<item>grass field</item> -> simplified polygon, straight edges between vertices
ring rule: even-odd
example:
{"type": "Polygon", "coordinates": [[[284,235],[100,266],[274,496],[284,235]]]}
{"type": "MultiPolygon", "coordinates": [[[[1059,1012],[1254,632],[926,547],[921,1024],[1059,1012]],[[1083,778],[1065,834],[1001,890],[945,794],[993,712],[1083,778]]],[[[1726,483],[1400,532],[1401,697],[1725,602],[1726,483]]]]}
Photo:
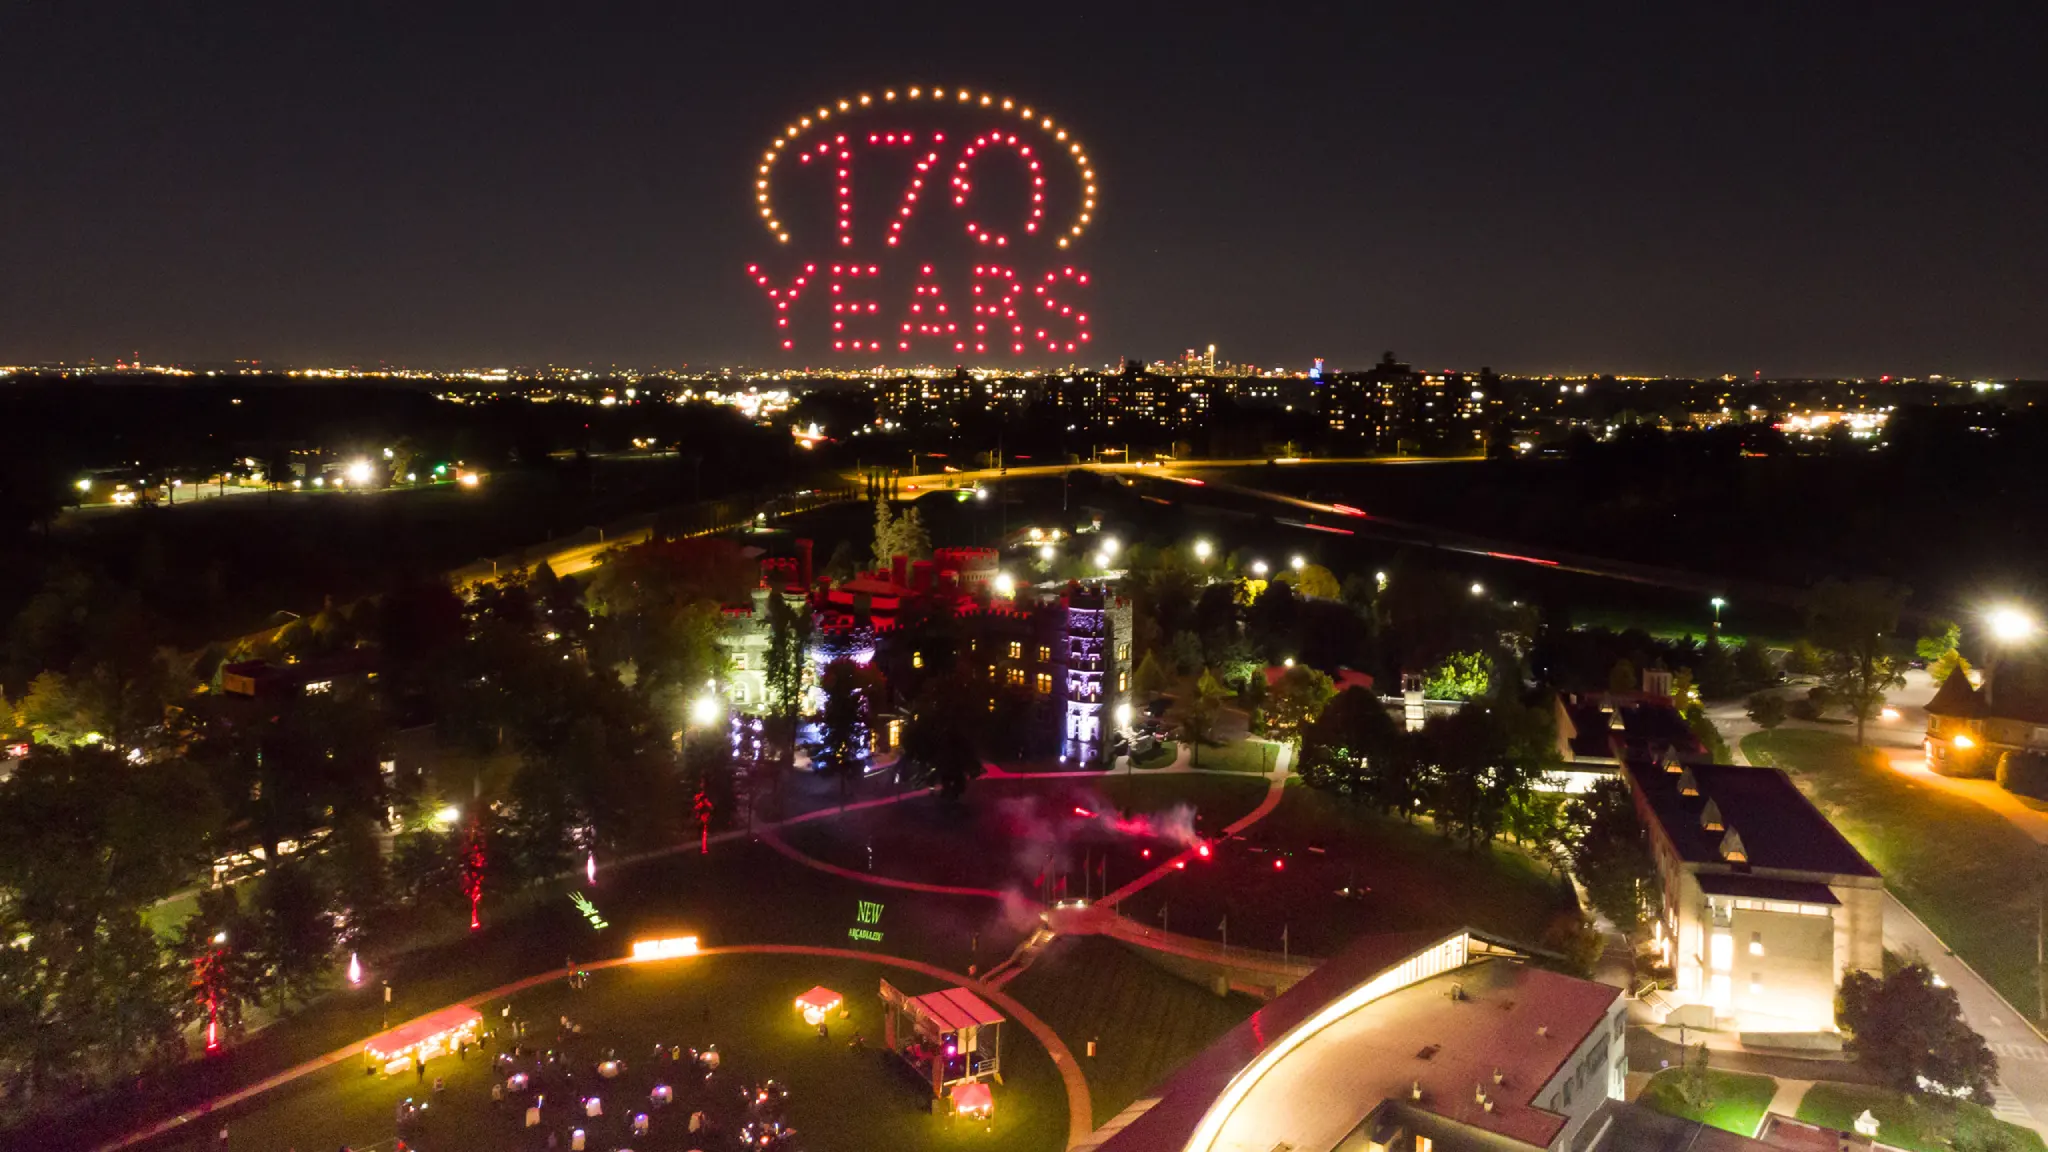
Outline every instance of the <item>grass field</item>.
{"type": "Polygon", "coordinates": [[[1372,933],[1468,926],[1525,942],[1539,942],[1551,918],[1568,909],[1564,888],[1538,864],[1502,846],[1472,854],[1425,827],[1376,815],[1330,794],[1291,784],[1277,809],[1238,838],[1217,845],[1213,859],[1195,862],[1124,901],[1121,910],[1135,920],[1214,939],[1227,915],[1230,944],[1278,952],[1284,926],[1292,952],[1326,958],[1356,936],[1372,933]]]}
{"type": "Polygon", "coordinates": [[[190,1062],[152,1078],[144,1091],[123,1093],[66,1125],[63,1139],[46,1130],[10,1132],[8,1138],[62,1145],[91,1144],[378,1032],[380,983],[389,979],[394,992],[393,1018],[408,1018],[564,962],[622,956],[639,936],[700,933],[706,944],[785,943],[868,949],[919,959],[956,971],[1008,953],[1021,938],[1020,927],[995,900],[889,890],[807,869],[762,845],[729,842],[700,857],[693,850],[636,864],[601,868],[597,886],[587,893],[609,926],[594,931],[567,898],[583,885],[558,884],[520,895],[484,896],[482,932],[453,931],[441,943],[386,962],[365,954],[368,978],[364,989],[337,991],[212,1059],[190,1062]],[[853,942],[848,935],[861,900],[883,903],[879,944],[853,942]]]}
{"type": "Polygon", "coordinates": [[[1768,1076],[1736,1073],[1711,1069],[1707,1073],[1710,1089],[1710,1101],[1703,1107],[1696,1107],[1686,1102],[1681,1092],[1684,1071],[1675,1068],[1657,1073],[1644,1088],[1638,1102],[1650,1108],[1744,1136],[1753,1136],[1776,1090],[1776,1081],[1768,1076]]]}
{"type": "Polygon", "coordinates": [[[2034,864],[2042,855],[2039,846],[2000,815],[1964,799],[1922,785],[1868,758],[1859,759],[1851,738],[1831,732],[1781,730],[1747,736],[1741,746],[1750,762],[1784,767],[1849,840],[1884,876],[1889,889],[2014,1005],[2033,1002],[2034,948],[2030,933],[2013,931],[2014,924],[2031,924],[2035,913],[2034,864]]]}
{"type": "MultiPolygon", "coordinates": [[[[1067,1125],[1065,1094],[1049,1057],[1022,1027],[1006,1026],[1002,1039],[1004,1077],[992,1126],[957,1124],[924,1108],[929,1093],[883,1045],[877,986],[884,979],[914,995],[942,985],[918,974],[854,960],[734,955],[598,971],[580,993],[557,982],[513,998],[513,1018],[527,1021],[526,1043],[562,1054],[544,1074],[531,1059],[522,1065],[547,1099],[541,1128],[524,1130],[521,1105],[490,1100],[491,1062],[485,1055],[432,1060],[424,1076],[368,1077],[356,1060],[311,1075],[145,1147],[152,1150],[215,1149],[221,1124],[229,1128],[228,1152],[302,1148],[371,1147],[395,1134],[394,1106],[404,1098],[431,1099],[436,1077],[447,1083],[421,1125],[401,1134],[423,1152],[492,1152],[506,1148],[539,1148],[551,1130],[566,1150],[570,1128],[584,1128],[593,1150],[630,1146],[662,1152],[729,1143],[691,1138],[686,1129],[690,1112],[701,1108],[728,1134],[743,1124],[742,1087],[773,1077],[788,1086],[787,1121],[797,1127],[803,1147],[821,1152],[883,1148],[1030,1150],[1060,1147],[1067,1125]],[[851,1019],[829,1018],[829,1041],[804,1024],[791,1004],[796,995],[819,983],[844,995],[851,1019]],[[706,1083],[680,1065],[650,1058],[655,1043],[700,1047],[716,1043],[723,1059],[719,1071],[706,1083]],[[672,1086],[676,1101],[663,1110],[650,1107],[648,1092],[656,1082],[672,1086]],[[594,1066],[613,1053],[627,1066],[617,1079],[599,1079],[594,1066]],[[574,1102],[586,1095],[601,1096],[604,1115],[587,1119],[574,1102]],[[647,1138],[630,1136],[631,1116],[649,1111],[653,1125],[647,1138]],[[565,1014],[584,1031],[564,1036],[558,1022],[565,1014]],[[856,1031],[867,1040],[862,1051],[849,1046],[856,1031]]],[[[486,1020],[499,1020],[495,1003],[486,1007],[486,1020]]]]}
{"type": "Polygon", "coordinates": [[[1814,1085],[1801,1101],[1797,1119],[1843,1131],[1852,1131],[1854,1119],[1867,1109],[1879,1122],[1877,1139],[1886,1144],[1919,1152],[1946,1152],[1955,1147],[2043,1150],[2044,1142],[2037,1132],[1998,1120],[1983,1106],[1965,1103],[1950,1107],[1922,1103],[1895,1091],[1875,1087],[1824,1082],[1814,1085]],[[1960,1145],[1958,1139],[1978,1142],[1960,1145]]]}
{"type": "Polygon", "coordinates": [[[1077,1058],[1089,1082],[1097,1125],[1108,1120],[1257,1008],[1257,1000],[1238,994],[1223,998],[1172,975],[1107,938],[1090,936],[1061,939],[1005,988],[1055,1030],[1077,1058]],[[1088,1040],[1101,1040],[1096,1058],[1086,1057],[1088,1040]]]}
{"type": "Polygon", "coordinates": [[[1106,859],[1106,879],[1111,888],[1135,877],[1151,866],[1139,853],[1147,848],[1156,853],[1175,845],[1170,831],[1185,825],[1189,813],[1200,830],[1213,833],[1253,809],[1266,792],[1265,781],[1178,773],[1090,778],[982,780],[971,785],[960,804],[929,796],[786,829],[784,840],[809,856],[860,872],[920,882],[994,889],[1032,889],[1042,872],[1054,880],[1067,872],[1078,896],[1083,866],[1106,859]],[[1138,822],[1116,826],[1121,812],[1144,818],[1144,830],[1133,830],[1138,822]]]}
{"type": "Polygon", "coordinates": [[[1205,770],[1263,774],[1271,771],[1277,755],[1277,745],[1263,740],[1245,739],[1217,745],[1203,745],[1190,765],[1205,770]]]}

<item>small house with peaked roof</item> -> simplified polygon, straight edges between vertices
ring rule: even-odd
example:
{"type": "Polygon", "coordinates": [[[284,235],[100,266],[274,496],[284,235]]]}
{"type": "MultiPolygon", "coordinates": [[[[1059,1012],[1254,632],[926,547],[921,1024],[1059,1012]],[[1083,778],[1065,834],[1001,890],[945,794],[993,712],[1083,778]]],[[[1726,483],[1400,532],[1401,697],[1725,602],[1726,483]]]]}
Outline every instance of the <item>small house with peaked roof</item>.
{"type": "Polygon", "coordinates": [[[1982,687],[1973,685],[1964,672],[1949,674],[1925,708],[1929,718],[1924,744],[1929,769],[1940,774],[1958,777],[1993,777],[2001,757],[2009,753],[2048,753],[2048,667],[2035,659],[2003,659],[1987,671],[1982,687]]]}

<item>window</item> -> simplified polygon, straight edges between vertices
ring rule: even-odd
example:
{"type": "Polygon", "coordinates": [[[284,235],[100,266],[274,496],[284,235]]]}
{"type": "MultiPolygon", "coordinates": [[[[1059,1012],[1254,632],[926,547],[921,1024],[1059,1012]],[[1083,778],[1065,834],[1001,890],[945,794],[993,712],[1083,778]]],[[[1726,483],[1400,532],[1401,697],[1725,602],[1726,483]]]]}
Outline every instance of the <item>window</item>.
{"type": "Polygon", "coordinates": [[[1037,651],[1037,660],[1041,663],[1047,663],[1051,661],[1051,647],[1044,645],[1039,645],[1037,651]]]}
{"type": "Polygon", "coordinates": [[[1052,692],[1053,678],[1050,673],[1040,672],[1036,678],[1036,691],[1042,695],[1048,695],[1052,692]]]}
{"type": "Polygon", "coordinates": [[[1013,659],[1022,659],[1022,645],[1020,641],[1010,641],[1008,651],[1009,657],[1013,659]]]}
{"type": "Polygon", "coordinates": [[[1749,954],[1753,956],[1760,956],[1764,955],[1764,947],[1761,938],[1761,932],[1752,932],[1752,937],[1749,943],[1749,954]]]}
{"type": "Polygon", "coordinates": [[[737,671],[746,671],[748,667],[747,653],[741,652],[733,655],[733,668],[737,671]]]}
{"type": "Polygon", "coordinates": [[[1416,1152],[1433,1152],[1433,1142],[1429,1136],[1419,1135],[1416,1137],[1415,1148],[1416,1152]]]}
{"type": "Polygon", "coordinates": [[[1128,662],[1130,658],[1131,650],[1130,643],[1126,641],[1118,645],[1117,652],[1117,660],[1128,662]]]}
{"type": "Polygon", "coordinates": [[[742,682],[734,682],[732,686],[733,699],[735,703],[746,703],[748,699],[747,686],[742,682]]]}
{"type": "Polygon", "coordinates": [[[1714,932],[1710,940],[1710,966],[1713,970],[1724,972],[1732,968],[1733,948],[1732,935],[1726,932],[1714,932]]]}
{"type": "Polygon", "coordinates": [[[1124,692],[1128,691],[1129,685],[1129,673],[1126,671],[1120,671],[1118,675],[1118,692],[1124,692]]]}
{"type": "Polygon", "coordinates": [[[921,651],[914,651],[912,655],[912,667],[915,669],[923,669],[924,663],[921,651]]]}
{"type": "Polygon", "coordinates": [[[1025,672],[1020,668],[1013,667],[1008,669],[1006,677],[1007,683],[1013,686],[1022,686],[1025,681],[1025,672]]]}
{"type": "Polygon", "coordinates": [[[1749,985],[1749,993],[1753,995],[1760,994],[1763,990],[1763,985],[1760,973],[1753,972],[1751,978],[1749,985]]]}

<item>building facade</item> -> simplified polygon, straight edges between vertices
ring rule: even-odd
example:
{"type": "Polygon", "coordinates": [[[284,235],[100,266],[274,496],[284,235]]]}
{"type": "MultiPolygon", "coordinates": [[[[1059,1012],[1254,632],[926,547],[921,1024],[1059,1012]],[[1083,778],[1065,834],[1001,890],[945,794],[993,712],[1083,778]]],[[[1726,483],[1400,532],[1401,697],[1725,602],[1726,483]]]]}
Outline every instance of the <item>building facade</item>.
{"type": "Polygon", "coordinates": [[[1661,761],[1629,763],[1624,772],[1652,847],[1664,895],[1653,937],[1661,958],[1673,971],[1667,1023],[1759,1033],[1797,1034],[1834,1031],[1835,991],[1848,971],[1879,972],[1883,961],[1883,879],[1779,769],[1684,763],[1669,754],[1661,761]]]}

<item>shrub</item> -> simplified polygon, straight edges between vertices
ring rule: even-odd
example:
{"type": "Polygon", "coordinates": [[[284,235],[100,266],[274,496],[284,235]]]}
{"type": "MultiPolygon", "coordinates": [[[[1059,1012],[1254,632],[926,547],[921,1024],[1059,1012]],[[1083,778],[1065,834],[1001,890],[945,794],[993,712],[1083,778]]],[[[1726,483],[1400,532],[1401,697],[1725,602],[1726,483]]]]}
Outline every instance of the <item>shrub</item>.
{"type": "Polygon", "coordinates": [[[2048,755],[2028,752],[2009,752],[1999,756],[1996,772],[1997,782],[2008,791],[2042,800],[2048,800],[2048,755]]]}

